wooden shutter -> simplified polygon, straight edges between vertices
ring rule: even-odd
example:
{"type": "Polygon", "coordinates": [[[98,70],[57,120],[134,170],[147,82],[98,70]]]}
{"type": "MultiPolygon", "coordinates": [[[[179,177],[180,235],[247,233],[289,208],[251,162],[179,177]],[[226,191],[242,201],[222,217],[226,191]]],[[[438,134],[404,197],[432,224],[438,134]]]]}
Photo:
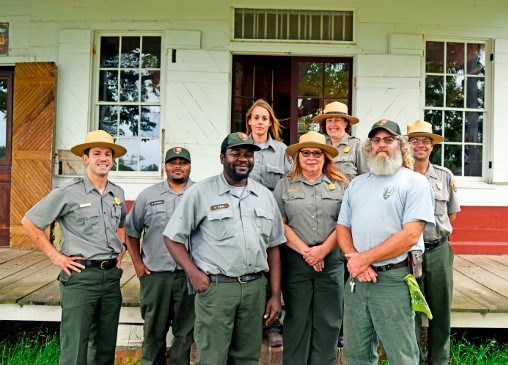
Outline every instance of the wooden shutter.
{"type": "Polygon", "coordinates": [[[36,247],[21,225],[20,220],[29,209],[52,189],[54,141],[56,78],[57,71],[55,63],[20,63],[15,65],[14,84],[12,147],[11,213],[11,248],[26,249],[32,249],[36,247]]]}

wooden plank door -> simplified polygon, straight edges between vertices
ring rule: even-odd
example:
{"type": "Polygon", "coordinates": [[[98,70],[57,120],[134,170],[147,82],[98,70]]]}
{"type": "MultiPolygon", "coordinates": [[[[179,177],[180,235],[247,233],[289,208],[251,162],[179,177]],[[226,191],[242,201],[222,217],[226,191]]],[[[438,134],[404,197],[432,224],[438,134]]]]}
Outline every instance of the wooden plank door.
{"type": "Polygon", "coordinates": [[[5,68],[0,68],[0,203],[0,246],[9,246],[10,218],[10,200],[11,178],[11,137],[12,117],[13,69],[5,68]]]}
{"type": "Polygon", "coordinates": [[[20,220],[29,209],[52,189],[55,110],[56,82],[57,71],[55,63],[42,63],[20,63],[15,65],[14,82],[14,98],[12,140],[12,162],[10,235],[11,241],[11,248],[26,249],[36,248],[20,224],[20,220]]]}

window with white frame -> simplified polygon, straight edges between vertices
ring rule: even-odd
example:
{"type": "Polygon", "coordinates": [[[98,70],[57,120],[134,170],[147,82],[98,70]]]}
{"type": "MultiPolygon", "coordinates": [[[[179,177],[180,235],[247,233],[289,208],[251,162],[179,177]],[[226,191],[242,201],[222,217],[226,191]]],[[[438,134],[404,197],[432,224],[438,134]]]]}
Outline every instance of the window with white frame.
{"type": "Polygon", "coordinates": [[[160,172],[161,150],[161,104],[160,87],[161,65],[161,36],[136,34],[118,35],[112,35],[100,34],[98,38],[97,61],[96,116],[98,123],[98,128],[106,131],[114,137],[116,142],[127,149],[127,154],[121,158],[117,159],[112,171],[131,172],[160,172]]]}
{"type": "Polygon", "coordinates": [[[443,136],[446,140],[441,144],[434,146],[434,150],[430,162],[448,167],[456,176],[471,177],[482,177],[485,139],[484,135],[486,107],[486,42],[476,42],[438,41],[430,40],[426,42],[425,63],[425,103],[424,112],[426,121],[432,124],[435,133],[443,136]]]}

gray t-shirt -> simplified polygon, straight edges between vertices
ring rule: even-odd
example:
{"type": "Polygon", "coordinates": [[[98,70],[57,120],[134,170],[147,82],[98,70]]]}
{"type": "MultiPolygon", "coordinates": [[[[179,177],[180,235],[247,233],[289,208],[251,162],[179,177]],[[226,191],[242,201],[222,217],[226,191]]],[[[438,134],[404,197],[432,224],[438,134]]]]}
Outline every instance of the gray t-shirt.
{"type": "MultiPolygon", "coordinates": [[[[405,223],[421,221],[427,222],[427,226],[434,226],[434,199],[431,188],[424,176],[401,166],[395,174],[387,176],[379,176],[369,173],[358,176],[350,184],[345,193],[338,221],[339,224],[351,229],[354,247],[359,252],[364,252],[378,246],[390,237],[402,230],[405,223]]],[[[397,263],[405,259],[408,254],[404,253],[396,257],[375,263],[375,266],[397,263]]],[[[423,235],[421,235],[417,243],[411,249],[424,251],[423,235]]]]}
{"type": "Polygon", "coordinates": [[[174,271],[179,267],[171,256],[163,240],[163,232],[168,222],[185,192],[194,182],[189,180],[183,190],[177,194],[169,185],[167,180],[147,188],[140,193],[127,217],[126,230],[128,236],[140,239],[143,234],[142,251],[142,260],[146,267],[151,271],[174,271]]]}
{"type": "Polygon", "coordinates": [[[123,246],[116,234],[118,228],[124,226],[126,213],[124,193],[120,187],[109,181],[102,195],[93,186],[87,175],[77,178],[54,189],[25,214],[38,228],[45,230],[55,219],[59,222],[63,237],[60,252],[68,256],[82,256],[87,259],[100,260],[114,258],[123,251],[123,246]]]}
{"type": "Polygon", "coordinates": [[[192,186],[184,195],[164,231],[164,235],[177,242],[182,243],[190,239],[190,246],[191,256],[197,267],[207,274],[222,274],[233,277],[269,270],[267,259],[267,249],[281,244],[286,241],[283,230],[282,218],[272,193],[256,181],[249,179],[244,191],[240,194],[230,187],[222,174],[204,180],[192,186]]]}

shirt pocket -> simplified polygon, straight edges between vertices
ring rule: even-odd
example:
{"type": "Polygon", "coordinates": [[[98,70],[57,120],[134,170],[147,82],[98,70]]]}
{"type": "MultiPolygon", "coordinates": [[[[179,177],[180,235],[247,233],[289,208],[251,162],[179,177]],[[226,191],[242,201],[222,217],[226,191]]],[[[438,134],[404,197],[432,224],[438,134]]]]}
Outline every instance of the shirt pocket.
{"type": "Polygon", "coordinates": [[[112,209],[112,213],[111,213],[113,225],[113,227],[118,227],[120,223],[122,210],[120,205],[115,204],[112,209]]]}
{"type": "Polygon", "coordinates": [[[282,199],[284,202],[284,209],[288,218],[292,216],[298,215],[302,214],[305,208],[305,196],[304,192],[289,192],[285,191],[282,195],[282,199]]]}
{"type": "Polygon", "coordinates": [[[270,237],[273,225],[274,213],[262,208],[255,208],[256,224],[259,233],[266,238],[270,237]]]}
{"type": "Polygon", "coordinates": [[[283,175],[284,173],[284,167],[282,167],[274,165],[266,165],[266,169],[268,173],[276,174],[279,175],[283,175]]]}
{"type": "Polygon", "coordinates": [[[449,195],[445,192],[434,192],[435,206],[435,216],[442,216],[447,214],[447,203],[449,199],[449,195]]]}
{"type": "Polygon", "coordinates": [[[335,221],[337,221],[340,210],[342,200],[343,196],[339,191],[326,191],[321,194],[321,198],[325,215],[328,211],[329,216],[335,221]]]}
{"type": "Polygon", "coordinates": [[[168,220],[167,217],[167,209],[166,205],[162,204],[156,204],[158,205],[149,206],[146,212],[146,224],[148,227],[155,226],[163,226],[165,227],[168,220]]]}
{"type": "Polygon", "coordinates": [[[88,235],[91,235],[98,230],[99,226],[100,218],[100,213],[97,209],[93,208],[83,209],[82,208],[75,211],[75,218],[77,223],[77,227],[84,233],[88,235]]]}
{"type": "Polygon", "coordinates": [[[225,240],[234,236],[233,213],[231,209],[223,209],[215,211],[209,212],[207,216],[208,224],[208,228],[209,233],[215,240],[220,241],[225,240]]]}

